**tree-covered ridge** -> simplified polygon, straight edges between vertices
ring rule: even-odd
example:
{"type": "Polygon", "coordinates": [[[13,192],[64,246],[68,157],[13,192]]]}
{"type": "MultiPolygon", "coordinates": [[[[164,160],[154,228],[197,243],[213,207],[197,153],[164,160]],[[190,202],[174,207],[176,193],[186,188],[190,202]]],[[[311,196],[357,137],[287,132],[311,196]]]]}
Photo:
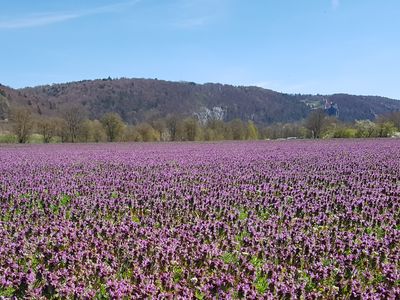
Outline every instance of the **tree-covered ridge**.
{"type": "Polygon", "coordinates": [[[325,100],[332,101],[338,104],[340,112],[339,119],[346,122],[364,119],[373,120],[376,116],[400,110],[400,101],[379,97],[340,94],[328,96],[316,95],[293,95],[281,93],[257,87],[236,86],[210,83],[204,84],[198,84],[191,82],[174,82],[150,79],[109,79],[91,80],[61,84],[57,84],[14,90],[3,87],[11,104],[28,105],[34,113],[53,116],[60,115],[66,105],[80,105],[85,109],[90,119],[99,119],[107,113],[116,111],[127,124],[138,124],[142,122],[149,122],[172,114],[184,117],[189,117],[195,115],[205,120],[217,116],[221,120],[228,122],[238,118],[244,121],[250,120],[258,124],[268,125],[275,123],[292,123],[305,119],[316,104],[322,107],[325,100]]]}

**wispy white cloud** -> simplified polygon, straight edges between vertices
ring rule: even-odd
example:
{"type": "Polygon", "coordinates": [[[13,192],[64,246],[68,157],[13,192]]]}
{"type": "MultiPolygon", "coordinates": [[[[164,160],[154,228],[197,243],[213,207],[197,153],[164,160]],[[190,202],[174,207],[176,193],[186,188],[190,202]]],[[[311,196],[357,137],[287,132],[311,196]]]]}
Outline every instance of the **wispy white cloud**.
{"type": "Polygon", "coordinates": [[[50,25],[56,23],[64,22],[70,20],[81,18],[87,16],[99,14],[118,12],[122,11],[122,10],[139,2],[141,0],[133,0],[135,1],[121,2],[110,5],[95,7],[94,8],[76,11],[66,12],[58,12],[46,13],[34,14],[17,18],[0,20],[0,29],[16,29],[29,28],[50,25]]]}
{"type": "Polygon", "coordinates": [[[174,3],[175,12],[172,13],[173,18],[170,24],[174,27],[180,29],[193,29],[202,27],[210,25],[215,23],[221,20],[226,14],[228,10],[229,4],[227,0],[217,0],[219,1],[211,0],[177,0],[174,3]]]}
{"type": "Polygon", "coordinates": [[[340,5],[340,0],[331,0],[331,4],[333,9],[336,10],[340,5]]]}
{"type": "Polygon", "coordinates": [[[32,16],[24,17],[24,18],[8,20],[0,21],[0,29],[15,29],[35,27],[49,25],[55,23],[63,22],[68,20],[75,19],[81,17],[81,15],[74,13],[55,13],[51,14],[44,14],[32,16]]]}
{"type": "Polygon", "coordinates": [[[205,25],[209,22],[209,17],[205,16],[200,16],[202,17],[196,17],[184,19],[178,21],[174,23],[175,26],[179,28],[185,29],[189,29],[197,27],[201,27],[205,25]]]}

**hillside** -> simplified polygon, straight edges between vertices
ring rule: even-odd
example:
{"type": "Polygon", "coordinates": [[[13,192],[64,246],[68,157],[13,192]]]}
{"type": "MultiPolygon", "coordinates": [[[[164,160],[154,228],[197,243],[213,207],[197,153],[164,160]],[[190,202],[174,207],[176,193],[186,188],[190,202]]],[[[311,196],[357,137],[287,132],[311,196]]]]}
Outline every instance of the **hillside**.
{"type": "Polygon", "coordinates": [[[257,87],[247,87],[216,84],[198,84],[190,82],[174,82],[152,79],[105,79],[101,80],[84,81],[61,84],[56,84],[16,90],[0,85],[0,118],[4,119],[7,115],[7,106],[11,104],[28,105],[38,114],[57,115],[67,105],[75,104],[83,106],[89,118],[99,118],[105,113],[111,111],[118,112],[126,122],[133,124],[158,118],[173,114],[184,116],[197,115],[203,122],[213,117],[227,121],[237,118],[244,120],[252,120],[259,124],[269,124],[279,122],[292,122],[304,119],[313,108],[323,107],[326,99],[337,103],[340,111],[339,118],[345,121],[352,121],[358,119],[373,119],[378,115],[393,111],[400,110],[400,101],[379,97],[338,94],[329,96],[299,95],[289,95],[257,87]]]}

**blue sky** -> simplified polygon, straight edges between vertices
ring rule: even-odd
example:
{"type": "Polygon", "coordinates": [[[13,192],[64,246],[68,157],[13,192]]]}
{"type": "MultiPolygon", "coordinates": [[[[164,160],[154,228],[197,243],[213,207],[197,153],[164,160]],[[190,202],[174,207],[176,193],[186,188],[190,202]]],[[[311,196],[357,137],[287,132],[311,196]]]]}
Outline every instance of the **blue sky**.
{"type": "Polygon", "coordinates": [[[12,1],[0,0],[0,83],[15,87],[20,87],[108,77],[153,78],[178,81],[217,82],[239,85],[254,85],[290,93],[315,93],[328,94],[340,92],[369,95],[380,95],[400,99],[400,1],[396,0],[138,0],[93,1],[16,0],[12,1]]]}

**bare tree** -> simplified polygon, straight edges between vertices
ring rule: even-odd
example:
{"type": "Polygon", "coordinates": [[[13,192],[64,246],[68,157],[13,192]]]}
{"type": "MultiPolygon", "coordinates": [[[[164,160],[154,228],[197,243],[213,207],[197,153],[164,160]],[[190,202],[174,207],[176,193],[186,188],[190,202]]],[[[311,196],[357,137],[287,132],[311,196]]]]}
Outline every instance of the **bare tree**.
{"type": "Polygon", "coordinates": [[[225,123],[221,120],[211,120],[207,122],[207,123],[204,134],[204,138],[207,140],[227,140],[232,139],[232,131],[230,127],[225,123]]]}
{"type": "Polygon", "coordinates": [[[326,118],[325,112],[321,109],[318,109],[311,112],[305,122],[305,127],[309,130],[311,131],[312,138],[316,138],[314,139],[320,138],[323,128],[325,124],[326,118]]]}
{"type": "Polygon", "coordinates": [[[251,140],[255,140],[258,139],[259,135],[259,134],[258,130],[253,121],[248,121],[247,126],[247,139],[251,140]]]}
{"type": "Polygon", "coordinates": [[[142,142],[143,140],[143,139],[136,126],[126,126],[124,129],[124,133],[122,139],[123,141],[128,142],[142,142]]]}
{"type": "Polygon", "coordinates": [[[80,142],[84,142],[86,143],[91,141],[92,135],[92,121],[88,120],[90,119],[84,119],[80,127],[80,130],[78,136],[79,136],[79,140],[80,142]]]}
{"type": "Polygon", "coordinates": [[[183,128],[184,132],[185,140],[191,141],[195,141],[199,135],[200,129],[197,119],[196,119],[192,117],[188,117],[190,118],[186,118],[183,122],[183,128]]]}
{"type": "Polygon", "coordinates": [[[136,128],[141,136],[143,141],[145,142],[158,141],[158,137],[159,137],[156,130],[148,123],[142,123],[136,126],[136,128]]]}
{"type": "Polygon", "coordinates": [[[55,135],[59,137],[62,143],[66,142],[68,141],[69,131],[67,127],[67,123],[66,123],[65,119],[58,117],[53,118],[53,119],[55,126],[55,135]]]}
{"type": "Polygon", "coordinates": [[[151,122],[151,125],[157,133],[159,137],[158,139],[161,141],[165,141],[167,140],[169,136],[169,132],[167,132],[167,125],[165,119],[156,119],[151,122]]]}
{"type": "Polygon", "coordinates": [[[67,133],[69,140],[73,143],[77,141],[78,137],[85,115],[83,108],[83,107],[75,105],[72,105],[65,108],[62,114],[64,121],[65,119],[67,133]]]}
{"type": "Polygon", "coordinates": [[[43,142],[46,143],[50,143],[51,139],[56,135],[57,124],[55,119],[47,117],[40,117],[36,122],[36,127],[38,131],[38,133],[42,135],[43,137],[43,142]]]}
{"type": "Polygon", "coordinates": [[[179,123],[179,120],[177,116],[171,115],[167,118],[167,128],[169,132],[169,135],[171,139],[171,141],[176,141],[177,139],[177,135],[179,123]]]}
{"type": "Polygon", "coordinates": [[[102,142],[106,140],[106,134],[102,125],[100,121],[96,120],[90,121],[91,123],[91,137],[94,142],[102,142]]]}
{"type": "Polygon", "coordinates": [[[113,142],[117,140],[121,135],[123,132],[124,124],[121,118],[117,113],[112,112],[110,113],[105,114],[101,120],[101,122],[104,128],[109,142],[113,142]]]}
{"type": "Polygon", "coordinates": [[[33,127],[33,119],[31,111],[26,107],[13,107],[10,114],[12,125],[12,129],[14,133],[17,137],[18,142],[21,143],[26,143],[28,140],[33,127]]]}
{"type": "Polygon", "coordinates": [[[246,137],[246,126],[241,119],[233,119],[229,124],[230,127],[232,131],[232,136],[234,140],[244,140],[246,137]]]}

